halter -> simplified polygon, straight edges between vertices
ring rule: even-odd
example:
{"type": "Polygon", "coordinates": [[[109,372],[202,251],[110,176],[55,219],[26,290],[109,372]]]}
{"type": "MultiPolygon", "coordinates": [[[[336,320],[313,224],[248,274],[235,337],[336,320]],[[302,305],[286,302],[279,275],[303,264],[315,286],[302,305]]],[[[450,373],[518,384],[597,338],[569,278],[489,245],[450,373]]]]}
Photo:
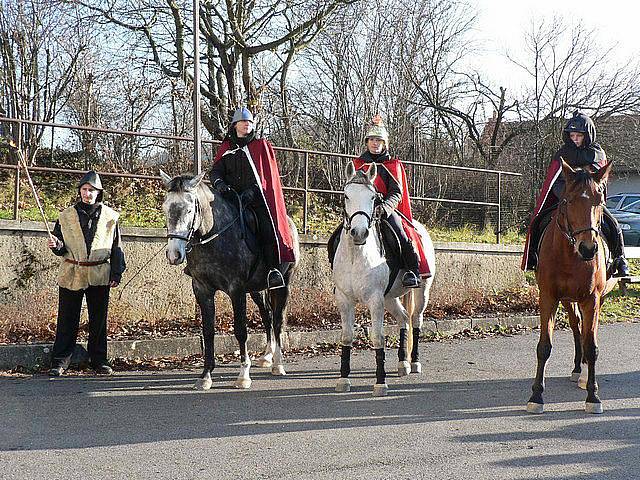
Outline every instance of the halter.
{"type": "Polygon", "coordinates": [[[196,228],[196,221],[199,220],[198,224],[200,224],[202,220],[200,203],[196,197],[195,206],[195,211],[190,223],[190,225],[186,235],[179,233],[171,232],[167,231],[167,238],[172,239],[173,238],[183,240],[187,242],[185,249],[185,253],[189,253],[194,246],[205,244],[215,239],[227,230],[240,218],[241,214],[239,214],[233,219],[223,228],[215,233],[213,229],[204,235],[200,237],[197,241],[193,241],[194,235],[200,227],[196,228]]]}
{"type": "MultiPolygon", "coordinates": [[[[582,233],[592,231],[595,233],[596,237],[600,236],[600,231],[592,226],[585,228],[574,230],[570,223],[569,219],[566,213],[566,206],[570,203],[567,199],[563,199],[560,203],[558,209],[559,214],[563,214],[566,220],[566,231],[562,226],[558,220],[559,215],[556,215],[556,223],[559,229],[564,235],[568,240],[572,247],[577,243],[576,236],[582,233]],[[562,209],[564,206],[564,212],[562,209]]],[[[597,206],[602,206],[602,203],[597,206]]]]}

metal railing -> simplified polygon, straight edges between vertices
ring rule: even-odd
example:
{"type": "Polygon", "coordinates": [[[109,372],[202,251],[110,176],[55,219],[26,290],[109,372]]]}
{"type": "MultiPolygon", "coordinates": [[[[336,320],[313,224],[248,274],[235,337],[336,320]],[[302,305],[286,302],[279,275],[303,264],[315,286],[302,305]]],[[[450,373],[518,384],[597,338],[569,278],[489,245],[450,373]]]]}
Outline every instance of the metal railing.
{"type": "MultiPolygon", "coordinates": [[[[502,188],[504,176],[520,177],[522,173],[441,164],[404,161],[404,165],[413,165],[419,167],[488,174],[497,176],[496,202],[488,202],[436,197],[410,196],[412,200],[453,204],[482,206],[497,209],[497,216],[496,241],[500,244],[502,227],[502,188]]],[[[302,225],[303,233],[308,233],[309,199],[309,194],[342,194],[338,190],[315,188],[310,187],[309,176],[310,155],[348,159],[353,159],[354,155],[330,152],[284,147],[273,147],[277,151],[298,154],[302,154],[303,170],[302,187],[283,185],[283,191],[303,193],[302,212],[302,225]]],[[[194,138],[149,132],[141,132],[57,123],[18,119],[0,116],[0,122],[10,122],[18,125],[18,133],[17,144],[20,149],[21,141],[22,124],[38,125],[54,129],[58,128],[109,134],[154,138],[184,142],[194,142],[194,138]]],[[[14,185],[13,220],[19,219],[20,179],[20,164],[10,164],[0,163],[0,169],[15,170],[14,185]]],[[[98,172],[103,176],[110,177],[161,181],[160,176],[145,175],[111,172],[98,172]]],[[[29,169],[36,172],[48,172],[60,174],[84,174],[85,170],[33,166],[29,169]]],[[[222,143],[217,140],[201,139],[202,143],[216,145],[222,143]]]]}

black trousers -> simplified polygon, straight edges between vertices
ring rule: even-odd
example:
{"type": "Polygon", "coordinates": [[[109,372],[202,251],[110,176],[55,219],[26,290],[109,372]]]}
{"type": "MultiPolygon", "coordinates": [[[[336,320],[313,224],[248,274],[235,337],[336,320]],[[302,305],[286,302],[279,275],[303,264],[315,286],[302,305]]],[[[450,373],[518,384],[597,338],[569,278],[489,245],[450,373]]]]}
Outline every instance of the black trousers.
{"type": "Polygon", "coordinates": [[[86,295],[86,300],[89,320],[88,325],[89,335],[87,348],[92,366],[96,367],[107,363],[107,318],[110,287],[106,286],[91,286],[83,290],[75,291],[60,287],[59,292],[58,317],[56,329],[56,335],[52,355],[52,367],[68,368],[76,344],[80,319],[82,300],[86,295]]]}
{"type": "Polygon", "coordinates": [[[399,239],[402,252],[402,260],[404,264],[404,267],[417,273],[419,269],[419,261],[418,256],[411,242],[402,225],[402,218],[396,213],[394,212],[387,216],[385,220],[387,221],[397,235],[399,239]]]}
{"type": "Polygon", "coordinates": [[[278,268],[280,263],[279,260],[278,247],[271,219],[268,210],[261,200],[259,203],[255,202],[252,206],[256,214],[258,225],[258,237],[262,250],[264,260],[268,268],[278,268]]]}

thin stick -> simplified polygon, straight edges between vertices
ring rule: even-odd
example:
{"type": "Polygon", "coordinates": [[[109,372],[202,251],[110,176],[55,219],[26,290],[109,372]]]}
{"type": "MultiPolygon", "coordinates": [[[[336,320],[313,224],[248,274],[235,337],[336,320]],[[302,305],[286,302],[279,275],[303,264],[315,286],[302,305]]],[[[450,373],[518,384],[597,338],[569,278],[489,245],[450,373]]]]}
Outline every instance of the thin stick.
{"type": "Polygon", "coordinates": [[[8,141],[10,149],[18,156],[19,163],[23,168],[35,199],[36,203],[44,222],[46,229],[48,233],[49,237],[54,237],[50,229],[49,224],[43,209],[40,202],[39,196],[30,175],[25,158],[21,150],[16,146],[12,140],[8,141]]]}

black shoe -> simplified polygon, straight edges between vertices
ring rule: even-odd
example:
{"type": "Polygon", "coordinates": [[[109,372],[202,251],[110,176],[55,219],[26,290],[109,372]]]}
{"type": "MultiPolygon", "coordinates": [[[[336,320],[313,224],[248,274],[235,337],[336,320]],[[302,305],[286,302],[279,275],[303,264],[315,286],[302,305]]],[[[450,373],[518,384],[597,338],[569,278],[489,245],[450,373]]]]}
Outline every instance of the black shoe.
{"type": "Polygon", "coordinates": [[[111,375],[113,374],[113,370],[111,366],[106,364],[103,364],[96,367],[94,367],[95,373],[99,375],[111,375]]]}
{"type": "Polygon", "coordinates": [[[414,272],[409,270],[410,271],[405,272],[402,279],[402,286],[406,288],[416,288],[420,286],[420,283],[418,275],[414,272]]]}
{"type": "Polygon", "coordinates": [[[58,367],[54,367],[49,370],[48,374],[52,377],[57,377],[63,375],[66,370],[63,367],[59,366],[58,367]]]}
{"type": "Polygon", "coordinates": [[[283,288],[286,286],[282,275],[280,271],[276,269],[271,269],[267,276],[267,288],[270,290],[281,288],[283,288]]]}
{"type": "Polygon", "coordinates": [[[616,264],[616,273],[612,276],[615,277],[626,277],[630,275],[629,265],[624,257],[618,257],[615,262],[616,264]]]}

